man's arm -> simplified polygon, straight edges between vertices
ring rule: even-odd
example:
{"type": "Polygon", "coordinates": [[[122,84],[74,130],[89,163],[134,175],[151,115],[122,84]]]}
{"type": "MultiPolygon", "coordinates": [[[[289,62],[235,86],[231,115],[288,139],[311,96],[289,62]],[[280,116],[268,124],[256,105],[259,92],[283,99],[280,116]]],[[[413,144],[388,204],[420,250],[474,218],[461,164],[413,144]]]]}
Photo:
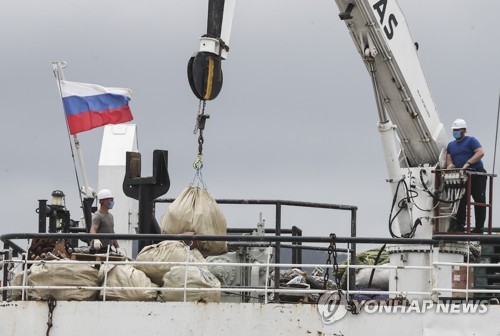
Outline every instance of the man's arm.
{"type": "Polygon", "coordinates": [[[453,164],[452,159],[450,154],[446,154],[446,165],[447,169],[451,169],[456,167],[453,164]]]}
{"type": "Polygon", "coordinates": [[[480,147],[474,150],[474,155],[467,161],[471,164],[473,164],[481,160],[484,155],[484,151],[482,147],[480,147]]]}
{"type": "MultiPolygon", "coordinates": [[[[97,216],[93,216],[92,220],[92,224],[90,229],[90,233],[96,233],[100,223],[100,218],[97,216]]],[[[94,239],[92,242],[92,248],[93,246],[96,250],[100,250],[102,248],[102,244],[100,240],[98,239],[94,239]]]]}

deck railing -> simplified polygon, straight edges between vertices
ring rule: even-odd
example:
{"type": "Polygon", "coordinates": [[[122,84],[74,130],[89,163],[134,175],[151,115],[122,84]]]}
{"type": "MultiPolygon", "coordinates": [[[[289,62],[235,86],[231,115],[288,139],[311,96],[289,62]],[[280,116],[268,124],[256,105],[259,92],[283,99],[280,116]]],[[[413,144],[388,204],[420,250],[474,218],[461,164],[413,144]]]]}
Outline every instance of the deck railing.
{"type": "MultiPolygon", "coordinates": [[[[351,277],[346,277],[347,283],[343,292],[348,299],[359,295],[384,295],[392,297],[420,296],[424,298],[439,298],[442,293],[463,294],[465,300],[472,299],[474,294],[478,295],[488,294],[496,297],[500,293],[499,289],[482,289],[474,288],[469,281],[469,274],[474,268],[485,267],[499,267],[499,263],[484,263],[470,262],[468,250],[464,262],[451,262],[439,260],[439,245],[448,242],[460,242],[469,248],[471,242],[478,242],[500,244],[500,236],[494,235],[442,235],[427,239],[413,239],[346,237],[335,237],[336,246],[342,246],[343,251],[351,251],[352,244],[384,244],[395,245],[402,244],[406,246],[414,245],[427,246],[426,251],[429,255],[429,264],[416,266],[407,265],[401,266],[396,266],[388,264],[378,265],[361,265],[353,264],[348,252],[346,262],[337,266],[339,270],[353,270],[365,268],[372,269],[386,269],[398,271],[409,270],[420,270],[427,273],[432,285],[428,291],[386,290],[356,289],[351,282],[351,277]],[[440,279],[436,279],[438,268],[455,266],[466,267],[466,288],[445,288],[437,286],[440,279]]],[[[13,233],[1,236],[4,246],[2,262],[2,285],[0,289],[3,300],[9,299],[9,292],[13,290],[22,290],[22,300],[27,298],[27,293],[35,287],[27,286],[24,279],[24,286],[11,286],[9,274],[13,269],[26,270],[29,264],[52,263],[98,264],[102,267],[121,264],[133,265],[138,264],[146,264],[192,266],[213,266],[252,267],[256,263],[229,263],[175,262],[113,261],[106,257],[100,261],[75,261],[71,260],[43,261],[27,260],[26,253],[22,254],[20,258],[13,258],[10,247],[11,239],[31,239],[38,238],[67,239],[74,238],[74,234],[17,234],[13,233]]],[[[148,290],[182,292],[186,293],[200,291],[257,293],[263,303],[274,302],[279,302],[279,294],[285,294],[306,295],[315,293],[319,294],[326,293],[325,289],[314,289],[284,288],[279,285],[279,273],[273,286],[268,280],[264,286],[247,286],[235,287],[225,286],[221,288],[188,288],[185,282],[182,288],[160,287],[112,287],[107,285],[106,278],[101,286],[94,287],[82,286],[36,286],[40,289],[54,289],[58,290],[69,289],[89,289],[104,291],[103,300],[107,300],[105,294],[107,290],[148,290]],[[273,300],[269,299],[273,293],[273,300]]],[[[124,239],[167,240],[193,241],[191,240],[219,241],[223,240],[242,243],[258,244],[268,246],[278,242],[326,244],[331,244],[333,237],[253,236],[202,236],[180,235],[90,234],[82,234],[81,238],[87,239],[102,238],[124,239]]],[[[268,258],[267,262],[257,264],[266,270],[266,280],[273,269],[278,270],[288,268],[313,268],[320,267],[331,273],[337,265],[326,263],[308,264],[286,263],[277,263],[268,258]]]]}

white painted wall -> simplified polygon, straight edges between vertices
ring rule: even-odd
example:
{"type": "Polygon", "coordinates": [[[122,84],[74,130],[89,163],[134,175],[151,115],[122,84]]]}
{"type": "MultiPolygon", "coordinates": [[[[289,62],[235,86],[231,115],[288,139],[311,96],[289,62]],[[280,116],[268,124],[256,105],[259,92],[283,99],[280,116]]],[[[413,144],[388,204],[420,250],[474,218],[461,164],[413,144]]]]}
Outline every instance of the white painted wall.
{"type": "MultiPolygon", "coordinates": [[[[115,222],[115,233],[136,233],[135,229],[137,225],[138,202],[126,196],[123,192],[122,185],[125,174],[126,154],[127,151],[138,152],[137,129],[135,124],[120,124],[118,125],[109,125],[105,126],[103,136],[99,161],[98,176],[98,190],[105,188],[110,189],[114,197],[115,205],[111,213],[113,214],[115,222]]],[[[128,256],[132,257],[132,242],[119,241],[120,247],[124,249],[128,256]]]]}

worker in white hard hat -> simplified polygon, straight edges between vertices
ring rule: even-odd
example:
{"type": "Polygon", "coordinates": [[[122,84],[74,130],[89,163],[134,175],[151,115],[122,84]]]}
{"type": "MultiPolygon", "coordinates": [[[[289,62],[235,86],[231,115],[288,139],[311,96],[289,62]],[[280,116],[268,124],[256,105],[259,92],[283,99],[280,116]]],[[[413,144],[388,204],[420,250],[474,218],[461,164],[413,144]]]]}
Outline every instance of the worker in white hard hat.
{"type": "MultiPolygon", "coordinates": [[[[112,194],[110,190],[106,189],[101,189],[98,193],[97,197],[100,204],[99,209],[93,214],[92,219],[92,224],[90,229],[90,233],[114,233],[114,220],[113,215],[108,211],[114,207],[114,199],[112,194]]],[[[94,239],[92,242],[92,246],[96,251],[107,250],[107,245],[111,245],[118,249],[119,246],[118,241],[114,240],[94,239]]]]}
{"type": "MultiPolygon", "coordinates": [[[[484,151],[481,145],[477,139],[471,136],[467,136],[467,126],[465,120],[461,119],[456,119],[453,123],[451,128],[455,139],[448,144],[446,161],[448,169],[462,168],[482,172],[486,172],[481,159],[484,155],[484,151]]],[[[488,176],[471,174],[471,195],[476,203],[486,203],[485,191],[488,176]]],[[[450,227],[449,231],[456,232],[463,232],[465,227],[466,219],[466,208],[467,200],[465,196],[461,199],[454,223],[450,227]]],[[[482,234],[486,217],[486,206],[474,205],[475,223],[475,228],[470,232],[482,234]]]]}

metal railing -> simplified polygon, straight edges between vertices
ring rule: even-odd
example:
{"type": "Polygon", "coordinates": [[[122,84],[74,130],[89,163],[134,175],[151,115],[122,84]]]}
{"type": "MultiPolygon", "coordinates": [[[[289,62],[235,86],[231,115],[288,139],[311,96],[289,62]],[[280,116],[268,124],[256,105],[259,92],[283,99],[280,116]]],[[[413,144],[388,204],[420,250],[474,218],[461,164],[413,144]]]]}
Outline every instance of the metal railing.
{"type": "MultiPolygon", "coordinates": [[[[346,277],[347,284],[344,291],[347,297],[352,297],[359,294],[400,296],[405,297],[411,295],[426,297],[438,297],[442,293],[461,293],[465,295],[465,300],[469,300],[473,294],[500,294],[500,289],[478,289],[471,286],[468,279],[469,273],[472,269],[480,267],[500,267],[499,263],[470,263],[468,252],[464,262],[448,262],[439,260],[439,245],[448,242],[478,242],[500,244],[500,236],[492,235],[442,235],[427,239],[382,238],[344,237],[336,237],[336,244],[346,244],[345,251],[350,251],[352,244],[402,244],[406,246],[415,245],[428,245],[429,264],[416,266],[405,265],[401,266],[387,265],[357,265],[352,263],[352,258],[348,257],[345,265],[338,265],[338,269],[353,270],[365,268],[374,269],[386,269],[398,271],[411,270],[420,270],[428,273],[429,280],[436,277],[438,268],[455,266],[466,267],[467,271],[467,280],[465,288],[445,288],[434,285],[427,291],[353,289],[351,276],[346,277]]],[[[73,261],[69,260],[51,261],[39,261],[27,260],[26,254],[22,255],[22,259],[11,258],[10,244],[12,239],[33,239],[37,238],[68,239],[74,238],[74,234],[41,234],[14,233],[0,236],[4,243],[3,272],[1,291],[6,299],[9,290],[22,290],[22,299],[26,298],[26,290],[33,290],[33,286],[13,286],[9,284],[8,272],[12,269],[12,265],[19,265],[26,271],[28,264],[38,264],[43,263],[50,264],[57,263],[98,264],[102,266],[125,264],[129,265],[140,264],[147,264],[191,266],[216,266],[253,267],[256,263],[238,263],[164,262],[112,261],[107,258],[101,261],[73,261]]],[[[174,235],[106,234],[82,234],[80,238],[87,239],[101,238],[114,239],[174,240],[187,241],[199,240],[210,241],[228,241],[265,244],[269,247],[273,243],[295,242],[308,243],[318,243],[331,244],[331,237],[277,236],[208,236],[174,235]]],[[[267,280],[264,286],[258,287],[243,286],[239,287],[205,288],[188,288],[185,282],[182,288],[164,287],[114,287],[108,286],[105,280],[101,286],[36,286],[40,289],[48,289],[61,290],[68,289],[91,290],[145,290],[194,292],[198,291],[233,292],[245,292],[256,293],[262,296],[264,302],[268,304],[268,295],[273,294],[299,294],[303,295],[324,293],[325,289],[310,289],[284,288],[279,285],[279,274],[273,287],[267,280]]],[[[329,264],[288,264],[268,261],[258,265],[266,269],[266,280],[270,273],[270,269],[320,267],[329,272],[333,271],[335,265],[329,264]]],[[[439,279],[435,279],[430,283],[437,284],[439,279]]]]}

